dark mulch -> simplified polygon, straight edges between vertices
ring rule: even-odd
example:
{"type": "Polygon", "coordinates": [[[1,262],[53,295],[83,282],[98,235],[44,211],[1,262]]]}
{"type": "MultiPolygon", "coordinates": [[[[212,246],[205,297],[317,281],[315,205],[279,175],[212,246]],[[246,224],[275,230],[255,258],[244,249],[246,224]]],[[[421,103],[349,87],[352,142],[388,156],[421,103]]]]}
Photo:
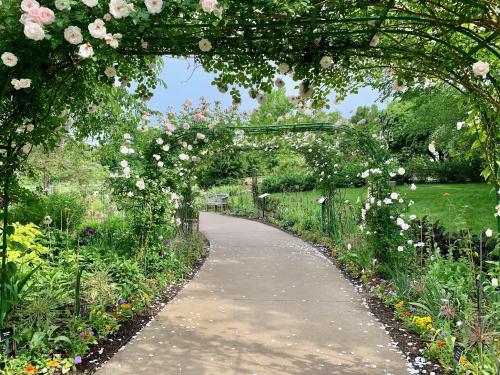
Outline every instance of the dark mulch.
{"type": "Polygon", "coordinates": [[[403,328],[403,323],[395,318],[394,313],[394,309],[388,306],[381,300],[372,296],[365,290],[361,287],[361,283],[359,279],[352,276],[346,269],[346,265],[338,261],[332,254],[332,249],[324,246],[304,239],[297,233],[266,220],[250,218],[237,215],[229,215],[255,221],[272,226],[278,229],[303,240],[315,248],[328,258],[342,273],[345,277],[358,287],[356,288],[361,297],[365,299],[371,311],[375,316],[385,327],[393,341],[397,344],[398,348],[404,353],[410,363],[423,374],[447,375],[447,372],[436,362],[426,361],[425,365],[417,365],[417,357],[423,358],[423,350],[426,346],[418,334],[409,332],[403,328]]]}
{"type": "Polygon", "coordinates": [[[182,282],[171,284],[161,291],[159,296],[155,300],[154,304],[148,306],[139,314],[126,321],[122,322],[118,331],[108,336],[104,341],[93,347],[83,360],[83,363],[77,367],[77,371],[71,373],[76,374],[93,374],[101,365],[107,361],[125,345],[163,309],[167,303],[173,299],[196,274],[203,265],[209,254],[209,246],[207,242],[205,255],[194,265],[192,270],[182,282]]]}

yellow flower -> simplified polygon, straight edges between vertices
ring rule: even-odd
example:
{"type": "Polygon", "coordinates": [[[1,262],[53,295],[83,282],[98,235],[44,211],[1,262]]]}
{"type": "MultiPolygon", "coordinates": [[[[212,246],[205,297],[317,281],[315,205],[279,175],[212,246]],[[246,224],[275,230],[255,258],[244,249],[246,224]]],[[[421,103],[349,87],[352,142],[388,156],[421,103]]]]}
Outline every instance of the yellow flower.
{"type": "Polygon", "coordinates": [[[52,367],[57,367],[59,364],[60,363],[54,360],[49,361],[47,362],[47,366],[52,367]]]}
{"type": "Polygon", "coordinates": [[[146,299],[150,298],[149,294],[145,293],[144,292],[143,297],[146,299]]]}
{"type": "Polygon", "coordinates": [[[460,358],[460,362],[461,364],[465,364],[466,362],[467,361],[465,356],[463,355],[461,355],[460,358]]]}
{"type": "Polygon", "coordinates": [[[395,305],[396,309],[399,309],[403,307],[404,303],[404,301],[401,301],[399,302],[395,305]]]}
{"type": "Polygon", "coordinates": [[[111,330],[111,326],[108,324],[106,324],[105,327],[104,326],[106,332],[109,332],[111,330]]]}

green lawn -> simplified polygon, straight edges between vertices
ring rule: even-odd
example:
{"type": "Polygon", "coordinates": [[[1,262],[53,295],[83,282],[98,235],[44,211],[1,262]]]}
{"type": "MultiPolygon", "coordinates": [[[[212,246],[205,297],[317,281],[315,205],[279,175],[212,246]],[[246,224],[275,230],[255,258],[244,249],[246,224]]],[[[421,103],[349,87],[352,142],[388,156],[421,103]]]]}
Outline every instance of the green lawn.
{"type": "MultiPolygon", "coordinates": [[[[434,221],[438,220],[447,228],[453,231],[465,228],[470,228],[476,232],[488,228],[496,229],[496,219],[494,215],[495,197],[493,189],[489,185],[481,183],[471,183],[467,184],[420,184],[415,191],[410,190],[408,186],[399,186],[395,189],[401,194],[406,197],[406,201],[413,200],[415,203],[410,212],[419,216],[428,216],[434,221]]],[[[271,194],[278,200],[283,209],[288,210],[287,214],[300,221],[302,217],[314,217],[318,215],[318,207],[317,200],[320,196],[320,191],[312,191],[308,192],[271,194]]],[[[247,211],[252,209],[250,194],[245,188],[221,187],[217,191],[226,191],[230,188],[231,200],[233,208],[240,207],[247,211]]],[[[366,194],[366,188],[348,188],[344,190],[345,196],[350,202],[355,203],[358,197],[366,194]]]]}
{"type": "MultiPolygon", "coordinates": [[[[410,212],[419,216],[428,216],[434,221],[438,220],[447,228],[451,230],[470,228],[474,231],[489,228],[496,229],[496,220],[494,216],[495,196],[490,185],[479,183],[471,183],[467,184],[420,184],[415,191],[410,190],[408,186],[400,186],[395,189],[405,197],[407,201],[412,200],[416,203],[411,208],[410,212]]],[[[307,202],[314,203],[321,194],[316,191],[311,192],[275,194],[279,199],[283,199],[287,196],[298,196],[307,202]]],[[[347,188],[344,195],[350,202],[355,203],[358,197],[366,194],[366,188],[347,188]]]]}

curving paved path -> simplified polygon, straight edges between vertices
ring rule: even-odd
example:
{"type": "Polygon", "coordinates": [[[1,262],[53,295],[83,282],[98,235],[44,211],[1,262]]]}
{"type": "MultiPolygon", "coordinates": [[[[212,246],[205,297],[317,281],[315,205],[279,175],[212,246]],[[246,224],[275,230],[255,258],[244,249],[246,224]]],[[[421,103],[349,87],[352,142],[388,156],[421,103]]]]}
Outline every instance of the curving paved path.
{"type": "Polygon", "coordinates": [[[346,375],[407,374],[406,363],[380,325],[363,305],[354,288],[327,259],[306,243],[275,228],[256,222],[204,212],[201,217],[201,228],[211,242],[212,252],[199,273],[159,315],[105,365],[96,373],[100,375],[164,374],[215,375],[235,374],[262,375],[305,375],[342,374],[346,375]]]}

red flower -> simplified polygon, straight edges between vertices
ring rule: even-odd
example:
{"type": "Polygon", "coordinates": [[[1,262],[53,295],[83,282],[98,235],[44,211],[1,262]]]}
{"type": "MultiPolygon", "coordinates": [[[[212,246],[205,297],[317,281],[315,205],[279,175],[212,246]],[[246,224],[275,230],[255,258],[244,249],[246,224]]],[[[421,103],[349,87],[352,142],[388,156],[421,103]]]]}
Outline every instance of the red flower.
{"type": "Polygon", "coordinates": [[[437,346],[441,348],[445,347],[446,345],[447,344],[443,341],[441,341],[437,343],[437,346]]]}

